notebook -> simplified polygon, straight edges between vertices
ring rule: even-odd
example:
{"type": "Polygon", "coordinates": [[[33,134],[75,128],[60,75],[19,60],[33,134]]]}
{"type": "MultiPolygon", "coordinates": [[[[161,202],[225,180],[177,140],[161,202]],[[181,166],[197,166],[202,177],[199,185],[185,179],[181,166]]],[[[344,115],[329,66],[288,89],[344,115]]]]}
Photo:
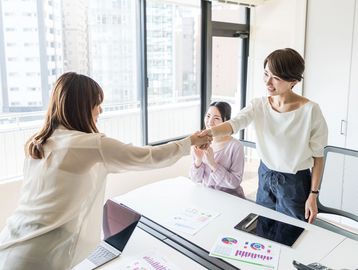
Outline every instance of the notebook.
{"type": "Polygon", "coordinates": [[[103,229],[104,239],[96,249],[83,261],[74,267],[73,270],[87,270],[94,269],[121,255],[125,247],[137,225],[141,217],[140,214],[122,204],[118,204],[108,199],[104,207],[103,222],[103,229]]]}

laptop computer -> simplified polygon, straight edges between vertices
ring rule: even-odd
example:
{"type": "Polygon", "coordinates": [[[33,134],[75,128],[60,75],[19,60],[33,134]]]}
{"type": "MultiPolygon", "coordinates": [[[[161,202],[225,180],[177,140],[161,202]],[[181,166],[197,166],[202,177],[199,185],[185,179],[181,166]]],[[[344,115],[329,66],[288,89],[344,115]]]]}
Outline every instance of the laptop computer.
{"type": "Polygon", "coordinates": [[[109,199],[104,206],[103,223],[103,229],[104,239],[96,249],[83,261],[74,267],[73,270],[86,270],[95,269],[100,266],[117,257],[122,253],[125,247],[137,225],[141,217],[140,214],[122,204],[115,203],[109,199]]]}

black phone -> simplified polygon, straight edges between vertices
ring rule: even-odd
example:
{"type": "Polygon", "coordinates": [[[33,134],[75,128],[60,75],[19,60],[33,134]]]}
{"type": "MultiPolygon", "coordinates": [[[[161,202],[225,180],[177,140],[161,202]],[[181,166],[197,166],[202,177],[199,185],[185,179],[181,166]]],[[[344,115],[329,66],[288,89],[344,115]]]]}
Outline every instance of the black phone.
{"type": "Polygon", "coordinates": [[[294,265],[296,269],[301,270],[314,270],[314,269],[308,266],[298,262],[294,260],[293,260],[292,264],[294,265]]]}
{"type": "Polygon", "coordinates": [[[304,230],[303,228],[283,222],[252,213],[251,213],[237,224],[234,228],[257,236],[289,246],[292,246],[304,230]]]}
{"type": "Polygon", "coordinates": [[[332,269],[320,264],[321,263],[313,263],[306,265],[305,265],[294,260],[293,260],[292,264],[294,265],[297,270],[334,270],[332,269]]]}

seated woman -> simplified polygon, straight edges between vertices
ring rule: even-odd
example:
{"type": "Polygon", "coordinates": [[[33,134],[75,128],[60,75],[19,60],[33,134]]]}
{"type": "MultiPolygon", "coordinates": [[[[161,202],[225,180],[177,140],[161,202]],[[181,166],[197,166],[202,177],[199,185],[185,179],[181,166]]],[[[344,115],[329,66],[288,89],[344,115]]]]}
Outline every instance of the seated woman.
{"type": "MultiPolygon", "coordinates": [[[[214,189],[221,190],[245,199],[245,196],[241,185],[244,168],[244,153],[242,144],[236,139],[229,135],[230,136],[215,137],[212,142],[211,146],[207,150],[203,150],[198,147],[192,146],[192,154],[194,161],[190,170],[190,178],[195,182],[203,183],[203,185],[214,189]]],[[[231,115],[231,106],[225,102],[213,102],[210,105],[205,117],[205,125],[207,129],[214,127],[230,119],[231,115]]]]}

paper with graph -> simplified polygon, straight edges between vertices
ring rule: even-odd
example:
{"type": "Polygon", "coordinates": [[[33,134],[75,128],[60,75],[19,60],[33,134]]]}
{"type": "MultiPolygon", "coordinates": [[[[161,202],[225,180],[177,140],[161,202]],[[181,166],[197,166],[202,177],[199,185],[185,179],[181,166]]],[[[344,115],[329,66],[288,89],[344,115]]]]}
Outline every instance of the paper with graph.
{"type": "Polygon", "coordinates": [[[257,239],[248,237],[242,238],[223,235],[217,239],[215,244],[212,248],[210,252],[210,256],[228,259],[231,259],[255,265],[262,266],[266,267],[270,269],[277,269],[278,265],[279,258],[280,252],[280,246],[272,242],[261,240],[258,241],[257,239]]]}

